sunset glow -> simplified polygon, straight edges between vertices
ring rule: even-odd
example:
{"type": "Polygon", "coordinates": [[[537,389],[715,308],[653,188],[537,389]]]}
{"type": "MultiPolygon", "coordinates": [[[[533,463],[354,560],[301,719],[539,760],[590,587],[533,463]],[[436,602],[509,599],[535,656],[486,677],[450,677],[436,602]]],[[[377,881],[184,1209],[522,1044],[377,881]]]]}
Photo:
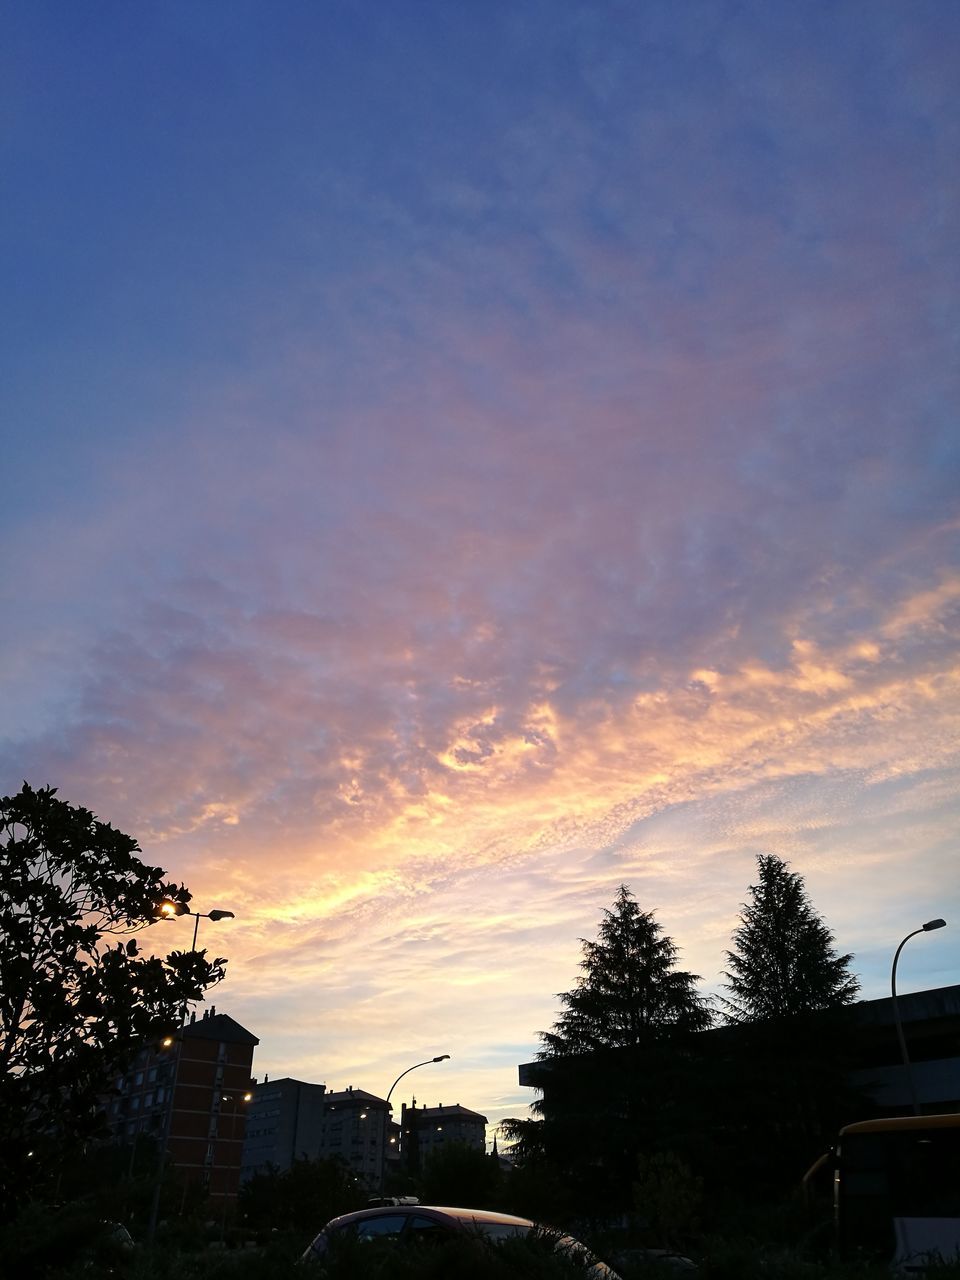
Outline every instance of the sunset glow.
{"type": "MultiPolygon", "coordinates": [[[[380,1094],[409,1062],[451,1054],[409,1081],[421,1101],[465,1104],[496,1121],[525,1111],[517,1076],[576,976],[580,946],[624,882],[680,946],[683,964],[718,991],[731,931],[760,852],[780,854],[799,872],[870,997],[884,995],[896,942],[934,915],[949,927],[913,943],[899,970],[902,991],[960,982],[960,660],[957,96],[960,7],[936,2],[616,1],[238,3],[90,9],[37,2],[8,14],[3,61],[6,315],[0,409],[4,430],[0,787],[48,784],[138,839],[148,860],[191,888],[193,910],[230,909],[235,920],[199,920],[199,944],[230,961],[213,1001],[261,1038],[253,1069],[380,1094]]],[[[192,918],[158,924],[156,947],[190,946],[192,918]]]]}

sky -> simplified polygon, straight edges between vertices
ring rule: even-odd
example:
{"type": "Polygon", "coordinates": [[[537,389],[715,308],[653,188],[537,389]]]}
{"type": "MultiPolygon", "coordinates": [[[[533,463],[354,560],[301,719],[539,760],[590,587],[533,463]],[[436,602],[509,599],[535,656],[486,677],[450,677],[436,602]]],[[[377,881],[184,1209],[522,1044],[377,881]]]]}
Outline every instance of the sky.
{"type": "MultiPolygon", "coordinates": [[[[393,1101],[464,1104],[498,1123],[533,1100],[516,1079],[576,978],[581,951],[623,882],[652,911],[708,994],[721,991],[725,954],[760,853],[776,853],[798,871],[870,998],[886,994],[895,945],[927,918],[945,916],[949,928],[913,939],[900,958],[900,991],[960,983],[960,706],[959,7],[948,0],[309,0],[85,4],[4,2],[0,67],[0,423],[4,480],[0,505],[0,794],[47,783],[138,839],[148,859],[191,888],[197,910],[233,909],[235,920],[201,922],[200,945],[229,958],[228,977],[209,999],[260,1037],[254,1071],[385,1094],[395,1076],[420,1059],[452,1055],[407,1077],[393,1101]]],[[[146,935],[159,950],[190,945],[189,920],[146,935]]]]}

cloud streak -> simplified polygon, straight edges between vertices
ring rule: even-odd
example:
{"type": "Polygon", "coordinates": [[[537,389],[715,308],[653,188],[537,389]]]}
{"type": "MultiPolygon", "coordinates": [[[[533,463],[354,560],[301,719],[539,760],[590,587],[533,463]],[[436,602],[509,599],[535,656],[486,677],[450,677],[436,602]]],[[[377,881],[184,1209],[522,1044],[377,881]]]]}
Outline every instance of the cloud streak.
{"type": "MultiPolygon", "coordinates": [[[[261,1035],[264,1068],[377,1089],[408,1056],[454,1053],[444,1084],[495,1119],[520,1107],[514,1072],[575,975],[577,946],[624,880],[659,914],[709,988],[717,985],[729,932],[759,851],[790,857],[878,994],[890,939],[955,895],[949,840],[957,819],[958,662],[955,181],[946,159],[958,124],[941,9],[813,5],[802,24],[786,6],[643,6],[545,7],[532,2],[453,29],[441,13],[425,47],[376,6],[361,34],[338,7],[322,42],[315,17],[299,16],[303,47],[329,62],[330,77],[238,19],[236,66],[257,46],[266,78],[252,103],[223,75],[192,144],[179,113],[169,138],[140,121],[144,160],[131,161],[125,133],[106,131],[143,216],[124,230],[141,263],[127,284],[119,247],[88,286],[100,309],[86,321],[67,293],[47,299],[46,343],[24,352],[6,392],[11,415],[32,415],[73,474],[2,514],[11,555],[0,579],[5,608],[2,778],[52,783],[130,832],[204,901],[232,906],[238,919],[203,938],[232,956],[220,1003],[261,1035]],[[164,200],[150,214],[147,158],[188,182],[193,233],[172,258],[164,200]],[[259,119],[276,148],[224,149],[231,129],[259,119]],[[490,46],[488,83],[464,51],[490,46]],[[196,185],[197,155],[212,166],[209,188],[196,185]]],[[[69,117],[70,76],[35,127],[69,117]]],[[[120,77],[110,101],[141,105],[136,86],[120,77]]],[[[144,36],[127,32],[118,55],[124,67],[144,36]]],[[[164,31],[156,84],[172,70],[164,31]]],[[[196,31],[197,48],[218,49],[220,35],[196,31]]],[[[35,196],[52,204],[63,192],[54,179],[35,196]]],[[[21,449],[24,485],[41,464],[21,449]]],[[[25,261],[40,260],[24,218],[25,261]]],[[[927,980],[956,980],[939,959],[927,980]]]]}

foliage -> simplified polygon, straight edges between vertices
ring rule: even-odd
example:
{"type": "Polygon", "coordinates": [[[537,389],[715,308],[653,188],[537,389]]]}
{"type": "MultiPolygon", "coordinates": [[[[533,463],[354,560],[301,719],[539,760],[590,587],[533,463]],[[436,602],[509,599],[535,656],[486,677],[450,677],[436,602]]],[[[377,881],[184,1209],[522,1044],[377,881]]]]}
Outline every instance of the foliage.
{"type": "Polygon", "coordinates": [[[499,1208],[504,1211],[554,1225],[578,1222],[584,1215],[584,1204],[579,1200],[572,1185],[570,1161],[556,1161],[543,1157],[529,1159],[516,1165],[503,1180],[499,1208]]]}
{"type": "Polygon", "coordinates": [[[713,1020],[707,1003],[694,989],[698,976],[675,968],[678,949],[649,912],[642,912],[627,886],[621,885],[612,910],[604,910],[597,941],[581,939],[583,972],[572,991],[558,995],[564,1009],[550,1032],[541,1033],[542,1058],[646,1045],[654,1038],[702,1030],[713,1020]]]}
{"type": "Polygon", "coordinates": [[[689,1240],[698,1223],[703,1197],[703,1180],[691,1172],[687,1165],[671,1152],[662,1152],[639,1157],[637,1176],[633,1187],[635,1211],[644,1219],[647,1228],[658,1245],[665,1247],[677,1246],[682,1240],[689,1240]]]}
{"type": "Polygon", "coordinates": [[[102,1121],[100,1102],[112,1076],[121,1070],[143,1042],[178,1024],[187,1006],[223,976],[223,960],[208,961],[204,952],[174,952],[164,959],[143,955],[134,934],[157,922],[159,903],[167,898],[185,912],[191,896],[184,886],[165,882],[162,870],[139,861],[136,841],[80,808],[57,799],[54,787],[34,790],[25,783],[18,795],[0,799],[0,1220],[51,1176],[60,1159],[99,1131],[102,1121]]]}
{"type": "Polygon", "coordinates": [[[240,1187],[239,1216],[244,1225],[257,1231],[298,1230],[313,1238],[330,1219],[366,1206],[367,1194],[347,1165],[339,1159],[295,1159],[288,1169],[259,1172],[240,1187]]]}
{"type": "Polygon", "coordinates": [[[589,1273],[587,1259],[557,1249],[555,1237],[550,1233],[538,1233],[495,1242],[480,1234],[449,1235],[437,1232],[404,1246],[392,1241],[366,1241],[346,1238],[324,1257],[323,1273],[326,1280],[395,1280],[448,1280],[452,1275],[462,1280],[510,1280],[514,1277],[530,1280],[585,1280],[589,1273]]]}
{"type": "Polygon", "coordinates": [[[0,1228],[0,1250],[6,1274],[33,1277],[57,1276],[74,1271],[97,1276],[123,1273],[126,1269],[130,1240],[115,1223],[108,1220],[91,1205],[81,1204],[53,1211],[47,1206],[34,1205],[23,1211],[14,1222],[0,1228]]]}
{"type": "Polygon", "coordinates": [[[497,1158],[461,1143],[450,1143],[430,1153],[420,1177],[420,1200],[428,1204],[452,1204],[491,1209],[499,1208],[499,1200],[501,1176],[497,1158]]]}
{"type": "Polygon", "coordinates": [[[758,881],[750,886],[751,900],[742,906],[740,924],[733,934],[734,949],[725,953],[729,966],[726,985],[732,997],[724,1002],[729,1021],[742,1022],[781,1020],[851,1004],[860,988],[857,978],[849,972],[850,954],[837,955],[832,934],[810,903],[802,877],[775,855],[760,855],[757,859],[758,881]]]}

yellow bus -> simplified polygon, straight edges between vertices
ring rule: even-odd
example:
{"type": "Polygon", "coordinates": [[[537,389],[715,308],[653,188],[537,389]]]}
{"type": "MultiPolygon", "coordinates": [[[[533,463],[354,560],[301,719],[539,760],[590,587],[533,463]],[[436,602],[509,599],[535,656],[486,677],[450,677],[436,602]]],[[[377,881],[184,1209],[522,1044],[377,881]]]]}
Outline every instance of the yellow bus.
{"type": "Polygon", "coordinates": [[[840,1249],[844,1255],[885,1258],[901,1273],[920,1272],[929,1262],[960,1260],[960,1113],[900,1117],[859,1122],[842,1128],[834,1154],[834,1211],[840,1249]]]}

